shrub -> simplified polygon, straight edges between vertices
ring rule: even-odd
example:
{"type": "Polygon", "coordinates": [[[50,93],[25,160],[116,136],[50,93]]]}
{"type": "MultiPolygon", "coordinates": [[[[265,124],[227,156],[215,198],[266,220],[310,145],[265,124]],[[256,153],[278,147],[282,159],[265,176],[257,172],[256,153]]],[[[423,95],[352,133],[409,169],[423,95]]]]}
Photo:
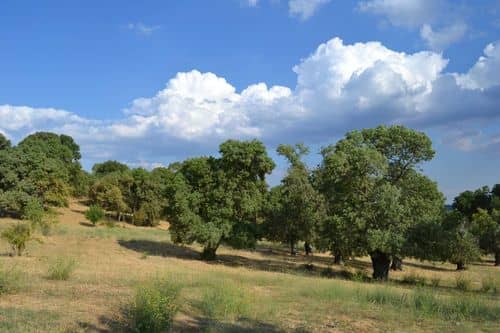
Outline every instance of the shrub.
{"type": "Polygon", "coordinates": [[[367,271],[365,270],[356,270],[352,275],[352,280],[358,282],[363,282],[370,281],[370,277],[367,271]]]}
{"type": "Polygon", "coordinates": [[[222,321],[233,321],[247,316],[250,310],[250,303],[248,299],[248,296],[241,287],[230,283],[226,282],[211,287],[204,292],[202,296],[201,307],[204,314],[211,319],[222,321]]]}
{"type": "Polygon", "coordinates": [[[125,325],[130,331],[137,332],[151,332],[149,333],[164,332],[170,330],[173,322],[173,319],[179,308],[178,300],[180,288],[178,286],[158,281],[154,281],[153,283],[139,287],[132,302],[124,308],[125,325]]]}
{"type": "Polygon", "coordinates": [[[17,291],[20,287],[21,281],[21,273],[13,267],[9,269],[6,269],[2,266],[0,266],[0,295],[17,291]]]}
{"type": "Polygon", "coordinates": [[[34,239],[32,233],[32,229],[30,225],[25,223],[18,223],[13,225],[2,232],[1,236],[10,244],[13,251],[15,255],[21,256],[25,249],[28,242],[34,239]]]}
{"type": "Polygon", "coordinates": [[[96,205],[91,205],[87,211],[85,212],[85,216],[94,226],[103,218],[105,214],[103,210],[100,206],[96,205]]]}
{"type": "Polygon", "coordinates": [[[53,262],[49,266],[47,278],[51,280],[68,280],[71,274],[75,269],[77,264],[75,260],[71,258],[67,258],[59,257],[53,262]]]}
{"type": "Polygon", "coordinates": [[[470,279],[467,278],[462,274],[456,277],[456,288],[462,291],[470,291],[472,287],[472,283],[470,279]]]}
{"type": "Polygon", "coordinates": [[[493,293],[497,293],[498,287],[498,283],[496,279],[495,281],[495,278],[491,276],[485,276],[487,277],[483,277],[481,283],[481,289],[483,292],[487,292],[492,291],[493,293]]]}

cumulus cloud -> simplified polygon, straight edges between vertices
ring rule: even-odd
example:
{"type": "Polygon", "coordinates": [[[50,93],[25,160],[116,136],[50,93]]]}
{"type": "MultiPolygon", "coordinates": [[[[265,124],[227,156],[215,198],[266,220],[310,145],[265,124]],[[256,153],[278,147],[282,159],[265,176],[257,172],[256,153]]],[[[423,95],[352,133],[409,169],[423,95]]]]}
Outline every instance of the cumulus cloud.
{"type": "MultiPolygon", "coordinates": [[[[47,130],[73,135],[82,145],[84,153],[96,159],[117,158],[137,163],[165,160],[165,156],[202,152],[228,138],[258,138],[269,144],[284,142],[296,142],[321,143],[341,135],[352,128],[398,123],[418,128],[444,128],[446,133],[460,125],[473,132],[472,123],[479,121],[496,122],[500,116],[500,42],[489,44],[477,62],[465,73],[445,73],[448,61],[442,54],[428,51],[409,54],[392,50],[377,42],[346,44],[339,38],[334,38],[320,46],[293,69],[297,76],[297,85],[293,88],[282,86],[268,86],[264,83],[253,84],[240,91],[225,79],[213,73],[202,73],[196,70],[178,74],[153,96],[134,99],[120,120],[110,121],[85,119],[70,112],[56,109],[6,105],[0,106],[0,130],[10,137],[19,138],[36,130],[47,130]],[[129,159],[133,151],[134,160],[129,159]]],[[[445,142],[454,142],[458,148],[471,150],[482,146],[477,139],[473,139],[469,136],[460,135],[450,136],[445,142]]]]}
{"type": "Polygon", "coordinates": [[[445,27],[437,31],[433,30],[432,26],[428,24],[424,24],[421,29],[420,32],[421,37],[431,49],[440,51],[445,49],[452,44],[462,39],[467,31],[467,25],[464,23],[457,23],[445,27]]]}
{"type": "Polygon", "coordinates": [[[290,0],[288,4],[289,6],[289,11],[290,15],[297,17],[302,20],[306,20],[315,14],[316,11],[322,6],[326,4],[332,0],[290,0]]]}
{"type": "Polygon", "coordinates": [[[412,29],[420,28],[420,35],[428,47],[434,50],[441,51],[450,45],[462,39],[468,30],[468,26],[464,23],[462,13],[459,12],[459,6],[453,5],[447,0],[369,0],[359,2],[358,7],[361,11],[384,17],[393,25],[397,27],[404,27],[412,29]]]}

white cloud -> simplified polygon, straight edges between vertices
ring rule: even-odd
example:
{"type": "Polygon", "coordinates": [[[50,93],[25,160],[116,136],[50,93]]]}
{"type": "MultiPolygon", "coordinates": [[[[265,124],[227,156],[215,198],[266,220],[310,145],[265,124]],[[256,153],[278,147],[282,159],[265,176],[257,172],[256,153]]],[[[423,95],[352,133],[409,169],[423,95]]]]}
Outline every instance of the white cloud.
{"type": "Polygon", "coordinates": [[[438,31],[433,30],[432,26],[428,24],[424,24],[421,29],[420,32],[421,37],[431,49],[441,51],[445,49],[450,45],[462,39],[467,31],[467,25],[464,23],[458,23],[445,27],[438,31]]]}
{"type": "MultiPolygon", "coordinates": [[[[153,96],[134,99],[121,120],[109,121],[85,119],[67,111],[48,108],[35,108],[4,105],[0,107],[0,130],[12,138],[18,139],[36,130],[46,130],[73,135],[82,145],[83,151],[92,158],[117,158],[139,163],[162,160],[166,155],[187,154],[205,150],[228,138],[259,138],[267,143],[304,141],[310,143],[326,142],[353,128],[398,123],[420,128],[453,128],[473,123],[482,119],[497,122],[500,115],[500,42],[492,43],[485,48],[484,54],[470,70],[462,74],[444,72],[448,61],[441,54],[427,51],[410,54],[391,50],[378,42],[359,43],[347,45],[340,38],[334,38],[320,46],[294,68],[298,83],[294,89],[282,86],[269,87],[264,83],[253,84],[239,92],[225,79],[214,74],[195,71],[178,74],[153,96]]],[[[456,145],[465,149],[473,149],[475,141],[463,136],[455,136],[456,145]]]]}
{"type": "Polygon", "coordinates": [[[146,25],[140,22],[136,23],[128,23],[126,28],[140,35],[148,36],[150,35],[157,30],[160,29],[160,25],[150,26],[146,25]]]}
{"type": "Polygon", "coordinates": [[[290,0],[288,4],[289,6],[289,11],[290,15],[295,16],[302,20],[306,20],[315,14],[315,13],[321,6],[326,4],[332,0],[290,0]]]}
{"type": "Polygon", "coordinates": [[[471,89],[485,89],[500,85],[500,40],[486,46],[484,50],[484,56],[481,56],[473,67],[466,74],[457,76],[459,84],[463,87],[471,89]]]}
{"type": "Polygon", "coordinates": [[[361,11],[384,17],[393,25],[397,27],[405,27],[411,29],[420,29],[420,36],[430,49],[441,51],[450,45],[457,42],[463,38],[468,30],[468,26],[464,22],[464,18],[461,12],[461,6],[447,0],[368,0],[359,2],[358,7],[361,11]]]}

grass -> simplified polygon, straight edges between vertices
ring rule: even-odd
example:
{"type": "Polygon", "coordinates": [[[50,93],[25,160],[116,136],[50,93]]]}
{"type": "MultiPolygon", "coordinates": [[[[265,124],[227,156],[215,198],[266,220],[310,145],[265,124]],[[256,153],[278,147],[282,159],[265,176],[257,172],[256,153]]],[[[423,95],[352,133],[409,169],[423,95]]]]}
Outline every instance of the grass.
{"type": "MultiPolygon", "coordinates": [[[[0,295],[0,332],[71,332],[116,331],[114,324],[143,322],[154,313],[170,323],[173,332],[328,332],[333,331],[366,332],[406,331],[411,332],[499,332],[499,296],[492,290],[498,270],[493,265],[471,264],[464,277],[471,282],[472,292],[463,292],[456,288],[454,265],[405,260],[404,272],[390,272],[391,281],[397,282],[412,274],[426,279],[427,285],[420,287],[411,284],[366,282],[365,277],[370,269],[369,258],[348,260],[345,267],[331,265],[331,256],[316,253],[313,257],[298,256],[290,257],[286,250],[276,244],[260,244],[255,251],[235,250],[222,246],[216,263],[206,263],[198,260],[199,247],[182,248],[171,244],[166,224],[151,228],[137,227],[118,222],[114,228],[99,227],[93,228],[81,224],[86,207],[73,203],[68,208],[58,210],[60,223],[42,244],[33,242],[28,245],[26,257],[0,256],[0,286],[8,280],[15,287],[0,295]],[[64,283],[48,279],[47,269],[57,258],[56,253],[64,253],[63,258],[73,258],[79,265],[64,283]],[[174,302],[162,301],[162,288],[157,288],[157,281],[180,289],[174,302]],[[302,267],[309,262],[314,263],[314,271],[305,271],[302,267]],[[180,310],[174,315],[170,312],[168,304],[174,304],[180,310]],[[126,316],[123,310],[136,308],[136,315],[126,316]],[[342,276],[342,270],[350,271],[349,280],[342,276]],[[17,274],[4,274],[13,267],[17,274]],[[439,289],[432,286],[434,279],[438,280],[439,289]],[[479,292],[487,286],[488,292],[479,292]],[[23,279],[23,285],[15,285],[23,279]]],[[[10,219],[0,219],[0,231],[17,222],[10,219]]],[[[0,254],[9,252],[9,244],[0,239],[0,254]]]]}
{"type": "Polygon", "coordinates": [[[456,288],[461,291],[468,291],[472,290],[472,281],[464,275],[462,274],[461,274],[456,277],[456,288]]]}
{"type": "Polygon", "coordinates": [[[252,300],[248,293],[242,285],[238,285],[228,281],[222,281],[222,282],[205,289],[200,303],[200,307],[204,315],[211,319],[221,321],[234,321],[242,318],[249,317],[252,300]]]}
{"type": "Polygon", "coordinates": [[[47,278],[51,280],[68,280],[73,272],[77,265],[77,262],[72,258],[58,257],[50,263],[47,274],[47,278]]]}
{"type": "Polygon", "coordinates": [[[12,293],[22,289],[23,281],[23,276],[21,272],[15,267],[6,268],[0,265],[0,295],[5,294],[12,293]]]}

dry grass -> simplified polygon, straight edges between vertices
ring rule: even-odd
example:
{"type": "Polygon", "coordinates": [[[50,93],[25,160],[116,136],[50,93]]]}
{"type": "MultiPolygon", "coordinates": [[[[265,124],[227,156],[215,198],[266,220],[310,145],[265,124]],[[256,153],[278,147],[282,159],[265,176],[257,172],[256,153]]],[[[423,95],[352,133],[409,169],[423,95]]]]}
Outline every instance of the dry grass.
{"type": "MultiPolygon", "coordinates": [[[[346,280],[343,273],[347,268],[332,265],[329,255],[315,254],[313,259],[302,256],[292,258],[279,246],[264,244],[255,251],[242,251],[221,247],[218,262],[206,263],[198,260],[198,247],[179,247],[171,244],[165,222],[154,228],[137,227],[121,223],[112,229],[104,226],[88,227],[83,214],[87,207],[73,201],[69,208],[60,210],[59,223],[52,234],[44,238],[44,243],[30,243],[25,257],[0,256],[0,263],[9,267],[16,267],[26,277],[27,283],[18,291],[0,296],[0,332],[79,332],[114,331],[120,309],[132,299],[136,286],[158,277],[183,285],[181,296],[181,310],[174,320],[174,332],[197,332],[201,330],[216,332],[377,332],[395,331],[420,332],[436,331],[493,332],[500,330],[500,323],[490,320],[474,320],[450,321],[440,317],[418,316],[411,311],[392,306],[360,301],[363,297],[382,288],[389,288],[391,293],[413,293],[414,286],[397,282],[412,274],[428,280],[439,279],[439,287],[434,287],[433,292],[437,296],[450,299],[462,294],[455,288],[457,275],[453,265],[405,260],[403,272],[391,272],[391,278],[395,281],[387,286],[346,280]],[[242,316],[232,316],[230,321],[218,320],[206,315],[207,294],[225,283],[241,288],[251,304],[242,316]],[[48,264],[60,255],[76,259],[78,263],[68,281],[54,281],[46,278],[48,264]],[[305,264],[314,264],[312,271],[305,269],[305,264]],[[328,268],[329,278],[322,274],[328,268]]],[[[485,306],[498,306],[498,294],[479,292],[486,276],[498,280],[498,270],[489,263],[479,263],[463,273],[471,283],[472,291],[466,293],[485,306]]],[[[369,269],[370,264],[367,258],[347,261],[348,269],[354,272],[369,269]]],[[[9,249],[5,241],[0,241],[0,254],[6,254],[9,249]]],[[[0,229],[16,221],[1,219],[0,229]]]]}

